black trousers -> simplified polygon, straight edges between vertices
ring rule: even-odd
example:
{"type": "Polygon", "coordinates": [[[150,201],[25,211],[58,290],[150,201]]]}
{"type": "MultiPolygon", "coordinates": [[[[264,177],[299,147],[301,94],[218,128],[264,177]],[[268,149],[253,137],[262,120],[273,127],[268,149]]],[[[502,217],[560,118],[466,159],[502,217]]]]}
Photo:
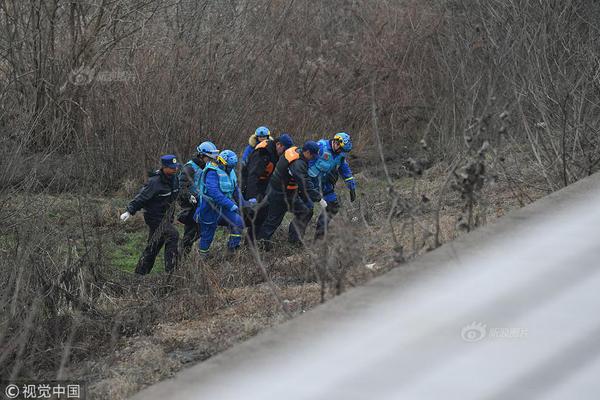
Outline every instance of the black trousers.
{"type": "Polygon", "coordinates": [[[322,211],[318,218],[315,233],[315,239],[322,239],[324,236],[330,221],[339,211],[340,206],[339,201],[335,200],[336,201],[328,202],[326,209],[322,211]]]}
{"type": "Polygon", "coordinates": [[[300,242],[311,219],[313,214],[313,210],[307,206],[305,202],[298,196],[296,192],[290,193],[284,193],[276,191],[270,191],[267,196],[268,205],[268,210],[266,218],[260,229],[257,239],[262,240],[270,240],[273,235],[282,222],[285,215],[288,211],[293,213],[295,217],[290,224],[288,232],[288,240],[293,243],[300,242]]]}
{"type": "Polygon", "coordinates": [[[146,220],[149,230],[149,234],[147,244],[138,262],[135,273],[143,275],[147,274],[152,270],[155,260],[163,245],[165,246],[164,260],[165,266],[165,271],[171,272],[176,267],[178,256],[178,245],[179,233],[168,219],[164,219],[159,222],[146,220]]]}
{"type": "Polygon", "coordinates": [[[189,254],[194,244],[199,238],[199,226],[193,219],[194,210],[183,210],[178,217],[178,221],[184,224],[184,232],[183,237],[181,241],[181,255],[185,256],[189,254]]]}
{"type": "Polygon", "coordinates": [[[260,231],[261,228],[268,215],[269,206],[266,201],[253,208],[244,208],[243,210],[244,224],[247,229],[246,232],[248,240],[252,243],[260,231]]]}

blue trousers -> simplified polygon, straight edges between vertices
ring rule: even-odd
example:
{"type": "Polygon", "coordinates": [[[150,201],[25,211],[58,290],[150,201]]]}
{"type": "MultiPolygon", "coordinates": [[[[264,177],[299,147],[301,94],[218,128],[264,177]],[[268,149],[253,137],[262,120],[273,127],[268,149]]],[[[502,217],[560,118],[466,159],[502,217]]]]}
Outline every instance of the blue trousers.
{"type": "Polygon", "coordinates": [[[230,249],[235,249],[239,247],[241,241],[243,229],[243,221],[238,211],[218,210],[207,207],[199,219],[199,228],[200,236],[199,247],[200,253],[208,253],[210,247],[213,241],[216,230],[218,226],[223,226],[228,227],[230,232],[227,246],[230,249]]]}

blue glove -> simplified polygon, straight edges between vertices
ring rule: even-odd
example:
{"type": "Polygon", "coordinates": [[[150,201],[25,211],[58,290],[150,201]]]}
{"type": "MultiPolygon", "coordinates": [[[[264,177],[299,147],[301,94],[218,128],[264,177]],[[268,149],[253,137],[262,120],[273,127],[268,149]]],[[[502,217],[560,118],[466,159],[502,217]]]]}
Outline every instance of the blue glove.
{"type": "Polygon", "coordinates": [[[253,206],[257,204],[257,199],[255,198],[250,198],[252,199],[248,199],[247,202],[248,205],[253,206]]]}

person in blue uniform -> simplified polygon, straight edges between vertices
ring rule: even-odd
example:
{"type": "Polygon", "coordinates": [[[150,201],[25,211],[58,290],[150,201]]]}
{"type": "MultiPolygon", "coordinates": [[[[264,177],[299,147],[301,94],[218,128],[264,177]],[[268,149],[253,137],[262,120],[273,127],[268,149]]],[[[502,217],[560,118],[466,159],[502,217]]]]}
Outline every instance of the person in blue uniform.
{"type": "Polygon", "coordinates": [[[350,199],[352,203],[356,198],[356,183],[349,165],[347,161],[347,155],[352,149],[352,143],[350,135],[344,132],[335,134],[333,139],[323,139],[318,141],[319,147],[319,156],[310,162],[308,173],[316,186],[320,188],[323,198],[327,203],[325,208],[318,217],[315,235],[315,239],[320,239],[324,236],[330,221],[339,211],[339,200],[335,190],[335,186],[340,176],[342,177],[350,193],[350,199]]]}
{"type": "Polygon", "coordinates": [[[230,150],[225,150],[220,153],[215,162],[209,161],[201,175],[198,186],[200,195],[198,206],[194,215],[194,219],[199,225],[200,235],[199,248],[201,256],[207,256],[218,226],[225,226],[229,228],[229,239],[227,245],[228,250],[232,252],[239,248],[243,230],[243,222],[240,212],[240,207],[244,202],[238,187],[235,169],[238,159],[235,153],[230,150]]]}

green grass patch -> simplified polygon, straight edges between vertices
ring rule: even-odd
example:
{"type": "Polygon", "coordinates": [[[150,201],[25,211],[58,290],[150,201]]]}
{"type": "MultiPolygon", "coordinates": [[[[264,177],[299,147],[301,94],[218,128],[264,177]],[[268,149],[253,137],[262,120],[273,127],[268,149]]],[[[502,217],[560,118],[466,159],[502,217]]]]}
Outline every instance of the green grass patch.
{"type": "MultiPolygon", "coordinates": [[[[113,266],[127,272],[133,273],[137,265],[139,259],[147,243],[148,230],[146,228],[138,230],[121,233],[119,244],[114,244],[114,248],[111,252],[111,261],[113,266]]],[[[151,273],[159,273],[164,272],[164,245],[158,255],[152,268],[151,273]]],[[[183,228],[179,223],[174,226],[179,231],[180,239],[183,237],[183,228]]]]}
{"type": "MultiPolygon", "coordinates": [[[[134,232],[129,232],[125,234],[124,242],[116,246],[112,253],[112,265],[124,271],[133,273],[137,265],[140,256],[146,244],[147,236],[147,232],[141,231],[134,232]]],[[[158,270],[164,270],[164,262],[163,249],[156,258],[155,266],[150,273],[156,272],[158,270]]]]}

